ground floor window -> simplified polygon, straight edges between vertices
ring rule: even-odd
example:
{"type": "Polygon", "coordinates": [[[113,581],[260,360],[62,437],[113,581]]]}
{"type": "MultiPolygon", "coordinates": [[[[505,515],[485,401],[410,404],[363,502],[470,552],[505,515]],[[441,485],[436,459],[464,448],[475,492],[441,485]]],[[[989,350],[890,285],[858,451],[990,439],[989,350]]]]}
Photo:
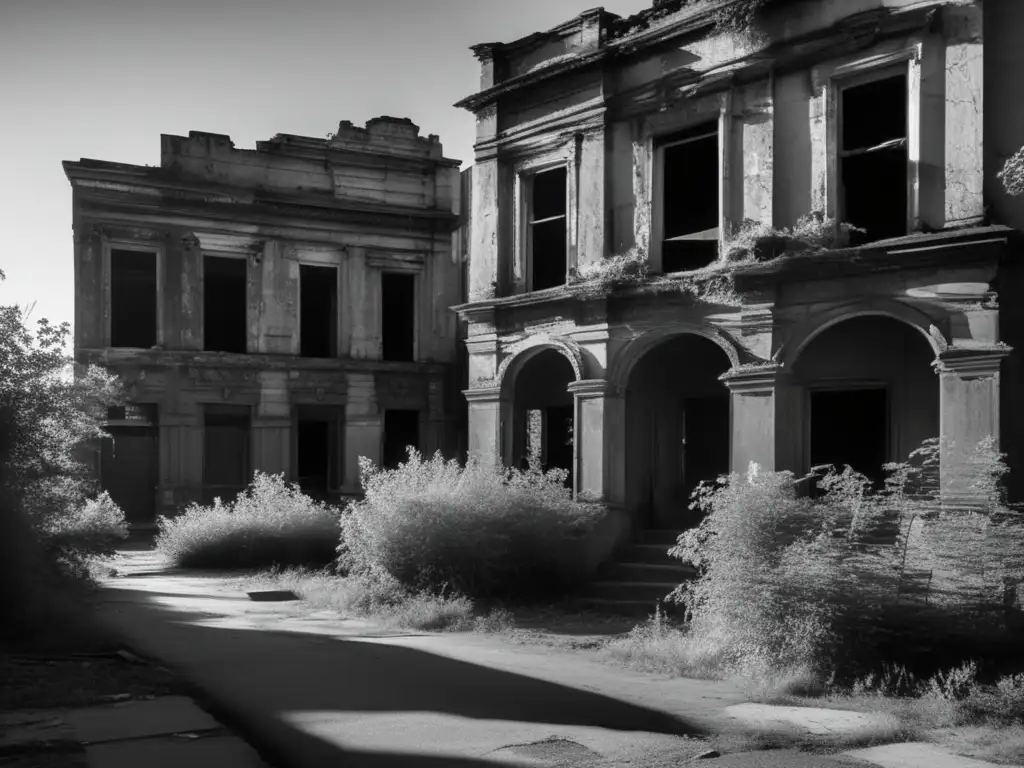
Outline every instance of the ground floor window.
{"type": "Polygon", "coordinates": [[[408,447],[420,449],[420,412],[416,410],[385,410],[384,415],[384,421],[382,455],[382,465],[386,468],[394,468],[406,460],[408,447]]]}
{"type": "Polygon", "coordinates": [[[221,496],[226,502],[247,486],[251,478],[251,408],[247,406],[208,405],[204,408],[203,467],[204,496],[210,502],[214,496],[221,496]]]}

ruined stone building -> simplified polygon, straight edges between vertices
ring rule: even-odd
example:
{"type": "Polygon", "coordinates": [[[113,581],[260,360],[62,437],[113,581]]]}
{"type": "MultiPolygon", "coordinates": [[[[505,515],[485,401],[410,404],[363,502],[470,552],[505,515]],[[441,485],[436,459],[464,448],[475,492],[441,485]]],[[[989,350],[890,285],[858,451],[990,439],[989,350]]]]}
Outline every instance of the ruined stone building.
{"type": "Polygon", "coordinates": [[[716,11],[733,3],[667,1],[628,19],[598,9],[521,40],[474,46],[481,69],[480,90],[458,104],[475,115],[477,128],[473,174],[469,300],[457,310],[468,323],[470,452],[518,463],[535,448],[549,465],[570,469],[574,489],[625,511],[632,534],[675,531],[695,522],[687,498],[698,482],[757,462],[764,468],[802,472],[817,464],[844,463],[876,476],[884,462],[903,459],[925,439],[941,436],[962,447],[993,435],[1016,468],[1016,493],[1024,476],[1024,405],[1021,256],[1015,231],[1024,226],[1024,207],[1004,195],[996,174],[1006,158],[1024,143],[1024,105],[1016,94],[1024,77],[1024,3],[1003,0],[770,0],[741,34],[717,22],[716,11]]]}
{"type": "Polygon", "coordinates": [[[404,458],[406,446],[456,453],[460,445],[462,399],[457,374],[457,320],[450,307],[462,300],[464,267],[452,247],[461,190],[458,161],[445,158],[437,136],[422,137],[410,120],[382,117],[360,128],[344,121],[328,140],[281,134],[251,150],[236,149],[228,136],[191,132],[188,137],[162,135],[159,168],[83,159],[63,164],[73,190],[76,295],[74,337],[76,360],[101,364],[120,375],[129,387],[130,405],[110,413],[109,434],[97,461],[102,483],[135,523],[146,523],[189,502],[231,497],[248,484],[254,470],[279,473],[325,499],[358,491],[358,457],[391,464],[404,458]]]}

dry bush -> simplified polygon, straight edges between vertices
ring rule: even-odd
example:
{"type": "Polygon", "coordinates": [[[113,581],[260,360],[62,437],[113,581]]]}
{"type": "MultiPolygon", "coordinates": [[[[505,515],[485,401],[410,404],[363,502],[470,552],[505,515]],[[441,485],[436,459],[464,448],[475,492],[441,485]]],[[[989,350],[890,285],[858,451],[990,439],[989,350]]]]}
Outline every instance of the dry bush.
{"type": "Polygon", "coordinates": [[[257,471],[251,484],[234,502],[225,504],[218,498],[211,507],[192,503],[182,514],[171,518],[160,517],[156,548],[178,567],[201,568],[243,569],[293,565],[325,566],[334,560],[339,528],[340,510],[306,496],[297,485],[286,483],[282,474],[272,475],[257,471]]]}

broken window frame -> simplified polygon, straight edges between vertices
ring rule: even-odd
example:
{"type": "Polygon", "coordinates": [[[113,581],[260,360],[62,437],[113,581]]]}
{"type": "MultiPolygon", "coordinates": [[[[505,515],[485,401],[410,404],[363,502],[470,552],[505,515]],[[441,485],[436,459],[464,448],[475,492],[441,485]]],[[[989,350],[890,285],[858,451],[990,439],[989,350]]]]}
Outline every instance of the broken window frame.
{"type": "MultiPolygon", "coordinates": [[[[812,110],[824,115],[824,136],[812,133],[812,169],[819,169],[812,180],[825,193],[818,192],[812,196],[813,207],[836,221],[843,221],[843,210],[840,204],[839,152],[841,89],[892,76],[898,69],[908,75],[908,135],[907,139],[908,171],[907,232],[913,232],[920,228],[923,206],[933,207],[936,203],[931,198],[944,195],[944,189],[923,189],[921,182],[922,153],[927,132],[929,141],[936,141],[936,131],[944,131],[945,113],[944,101],[934,107],[929,105],[923,95],[922,59],[926,48],[924,37],[915,36],[890,46],[880,46],[871,55],[850,57],[817,66],[811,68],[812,110]],[[936,126],[929,126],[924,119],[936,121],[936,126]]],[[[930,58],[939,53],[933,49],[930,58]]]]}
{"type": "Polygon", "coordinates": [[[536,175],[563,168],[566,174],[565,225],[565,278],[560,287],[568,284],[570,274],[575,266],[572,248],[575,213],[575,176],[572,163],[568,162],[564,156],[549,156],[519,166],[515,178],[517,189],[515,197],[517,207],[516,218],[518,222],[516,229],[517,240],[515,247],[516,263],[513,270],[514,280],[522,293],[534,292],[534,263],[532,226],[558,217],[552,217],[538,221],[533,221],[533,185],[536,175]]]}
{"type": "Polygon", "coordinates": [[[664,202],[664,192],[665,150],[670,147],[692,142],[709,137],[712,133],[710,126],[716,124],[718,140],[718,224],[717,231],[718,253],[713,263],[721,259],[724,251],[723,242],[729,216],[729,157],[727,149],[730,145],[728,116],[731,110],[731,95],[728,92],[708,98],[717,107],[713,112],[696,104],[693,111],[689,112],[685,121],[659,128],[650,139],[649,148],[651,180],[650,185],[650,228],[649,261],[651,272],[663,275],[663,248],[666,212],[664,202]],[[677,141],[673,138],[703,126],[708,125],[708,132],[699,136],[689,136],[677,141]]]}
{"type": "Polygon", "coordinates": [[[200,324],[201,348],[205,351],[221,351],[207,349],[206,330],[206,266],[208,257],[226,259],[236,259],[244,262],[246,270],[245,284],[246,288],[246,319],[245,324],[246,330],[245,351],[230,354],[249,354],[251,345],[249,337],[249,297],[248,293],[249,273],[249,256],[233,252],[211,251],[203,251],[199,254],[200,264],[200,283],[202,287],[202,304],[200,310],[201,315],[200,324]]]}
{"type": "MultiPolygon", "coordinates": [[[[164,346],[164,271],[165,257],[163,247],[159,245],[119,239],[112,239],[104,241],[103,258],[104,290],[103,289],[104,346],[111,349],[113,316],[112,309],[112,251],[130,251],[155,255],[156,283],[156,346],[160,347],[164,346]]],[[[125,347],[118,348],[129,349],[125,347]]]]}
{"type": "Polygon", "coordinates": [[[836,220],[846,222],[845,187],[842,174],[843,161],[849,157],[862,155],[897,146],[905,147],[907,152],[906,173],[906,217],[904,234],[909,234],[914,228],[915,187],[916,183],[912,175],[914,163],[911,159],[911,144],[914,120],[911,93],[911,75],[906,61],[901,64],[877,66],[865,72],[840,78],[835,81],[834,114],[834,140],[831,144],[834,163],[836,220]],[[872,147],[853,150],[844,150],[844,91],[901,76],[906,78],[906,115],[905,136],[898,140],[888,142],[872,147]]]}

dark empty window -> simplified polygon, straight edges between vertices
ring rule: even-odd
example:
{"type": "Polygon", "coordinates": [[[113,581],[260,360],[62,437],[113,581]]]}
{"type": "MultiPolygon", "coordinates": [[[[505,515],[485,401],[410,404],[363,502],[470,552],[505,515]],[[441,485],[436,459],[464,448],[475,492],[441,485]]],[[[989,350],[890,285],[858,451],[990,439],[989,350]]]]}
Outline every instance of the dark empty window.
{"type": "Polygon", "coordinates": [[[331,409],[312,407],[299,407],[296,428],[296,468],[297,482],[303,490],[322,493],[337,490],[340,484],[339,415],[331,409]]]}
{"type": "Polygon", "coordinates": [[[243,353],[247,351],[247,262],[245,258],[232,258],[205,256],[203,280],[204,300],[204,349],[212,351],[243,353]]]}
{"type": "Polygon", "coordinates": [[[532,278],[532,290],[540,290],[565,285],[567,275],[567,171],[565,166],[535,174],[530,180],[530,190],[528,220],[528,232],[532,278]]]}
{"type": "Polygon", "coordinates": [[[157,344],[157,257],[155,253],[123,250],[112,250],[110,256],[110,343],[111,347],[151,348],[157,344]]]}
{"type": "Polygon", "coordinates": [[[246,406],[206,406],[204,413],[204,437],[203,468],[204,486],[214,495],[230,496],[245,488],[249,481],[250,455],[250,408],[246,406]]]}
{"type": "Polygon", "coordinates": [[[884,477],[882,467],[888,460],[888,415],[887,392],[884,388],[847,390],[824,390],[811,392],[811,466],[836,465],[840,470],[845,464],[879,483],[884,477]]]}
{"type": "Polygon", "coordinates": [[[337,356],[338,309],[337,304],[337,267],[308,265],[302,264],[300,268],[300,355],[304,357],[328,358],[337,356]]]}
{"type": "Polygon", "coordinates": [[[662,268],[665,273],[692,270],[707,266],[717,259],[719,246],[720,180],[718,123],[706,123],[671,137],[663,146],[662,177],[662,268]]]}
{"type": "Polygon", "coordinates": [[[419,411],[413,410],[386,410],[384,414],[384,431],[382,457],[382,463],[385,468],[394,468],[406,460],[408,447],[419,448],[419,411]]]}
{"type": "Polygon", "coordinates": [[[414,359],[415,351],[415,320],[416,312],[415,289],[415,275],[406,273],[381,273],[381,299],[382,355],[384,360],[395,361],[410,361],[414,359]]]}
{"type": "Polygon", "coordinates": [[[866,235],[860,235],[854,241],[868,242],[907,234],[908,158],[908,87],[906,73],[842,90],[840,168],[844,220],[866,230],[866,235]]]}

